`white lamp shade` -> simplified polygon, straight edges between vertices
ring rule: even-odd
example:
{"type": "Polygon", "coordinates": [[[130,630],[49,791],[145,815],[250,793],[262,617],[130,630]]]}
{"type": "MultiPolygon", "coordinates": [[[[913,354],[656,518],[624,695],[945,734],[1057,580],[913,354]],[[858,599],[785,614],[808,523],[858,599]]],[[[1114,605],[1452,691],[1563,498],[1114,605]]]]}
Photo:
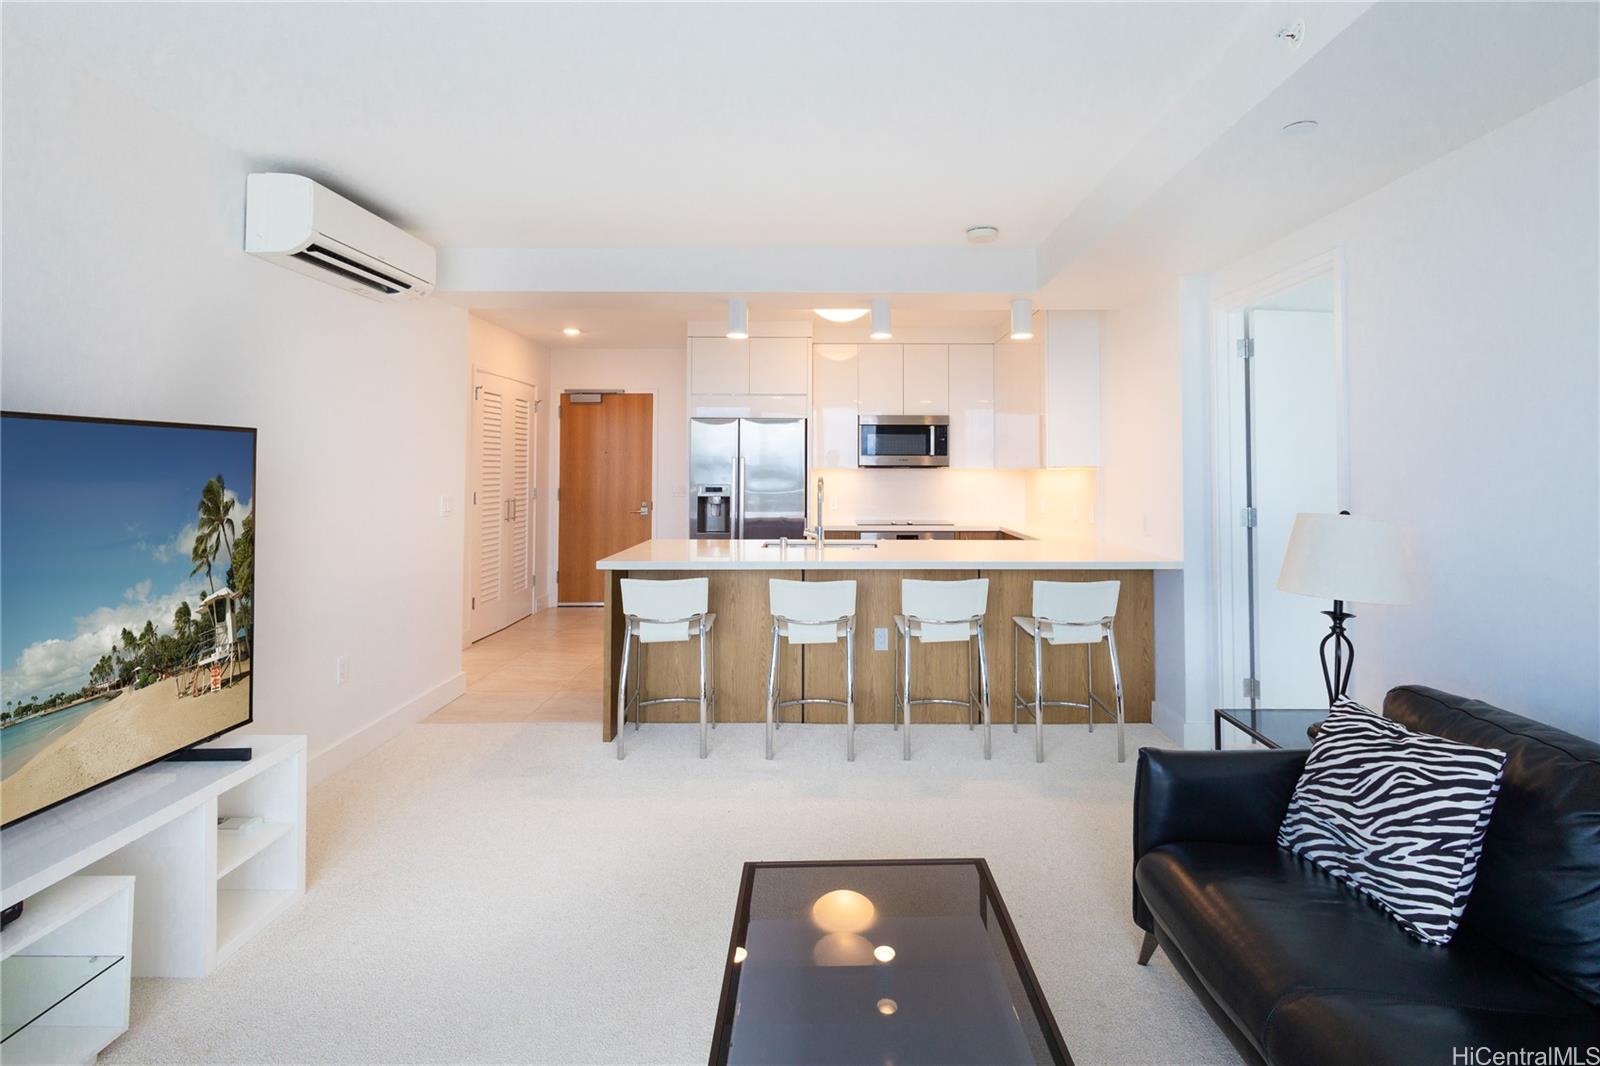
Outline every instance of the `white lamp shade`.
{"type": "Polygon", "coordinates": [[[1338,514],[1300,513],[1296,517],[1277,584],[1280,590],[1327,600],[1380,604],[1398,604],[1410,602],[1411,584],[1399,530],[1393,523],[1378,519],[1338,514]]]}

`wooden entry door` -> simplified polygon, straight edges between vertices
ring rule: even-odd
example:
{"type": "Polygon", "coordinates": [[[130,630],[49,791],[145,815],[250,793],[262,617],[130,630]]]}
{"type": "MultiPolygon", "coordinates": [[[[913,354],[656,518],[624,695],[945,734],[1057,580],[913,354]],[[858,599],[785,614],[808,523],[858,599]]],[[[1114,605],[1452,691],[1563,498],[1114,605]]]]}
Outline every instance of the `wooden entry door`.
{"type": "Polygon", "coordinates": [[[468,547],[471,559],[469,640],[476,641],[532,614],[535,586],[533,517],[537,392],[534,386],[477,369],[473,383],[472,527],[468,547]]]}
{"type": "Polygon", "coordinates": [[[648,394],[602,393],[566,393],[560,397],[560,450],[557,603],[568,605],[604,603],[604,580],[595,567],[597,561],[652,537],[653,397],[648,394]]]}

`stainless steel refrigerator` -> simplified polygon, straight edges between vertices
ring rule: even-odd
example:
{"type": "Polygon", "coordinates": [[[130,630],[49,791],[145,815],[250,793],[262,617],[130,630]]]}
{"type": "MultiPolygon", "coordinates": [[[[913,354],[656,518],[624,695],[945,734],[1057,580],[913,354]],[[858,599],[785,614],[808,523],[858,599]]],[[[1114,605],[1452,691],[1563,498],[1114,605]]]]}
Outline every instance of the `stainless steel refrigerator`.
{"type": "Polygon", "coordinates": [[[760,539],[803,536],[806,515],[807,437],[805,418],[695,418],[690,420],[690,537],[700,539],[760,539]]]}

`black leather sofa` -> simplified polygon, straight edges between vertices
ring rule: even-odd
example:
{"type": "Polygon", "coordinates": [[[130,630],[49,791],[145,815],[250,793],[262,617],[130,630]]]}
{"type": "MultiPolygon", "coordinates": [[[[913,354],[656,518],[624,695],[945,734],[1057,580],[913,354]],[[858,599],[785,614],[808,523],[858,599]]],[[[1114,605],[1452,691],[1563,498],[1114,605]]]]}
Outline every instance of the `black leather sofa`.
{"type": "Polygon", "coordinates": [[[1477,1066],[1494,1060],[1475,1050],[1577,1049],[1576,1063],[1596,1063],[1600,1050],[1600,745],[1500,709],[1423,687],[1405,686],[1388,693],[1383,714],[1413,729],[1509,753],[1473,890],[1459,931],[1447,948],[1413,940],[1376,905],[1274,844],[1277,832],[1307,753],[1286,751],[1191,752],[1143,749],[1138,763],[1134,818],[1133,917],[1146,934],[1141,964],[1160,946],[1247,1062],[1292,1066],[1327,1064],[1477,1066]]]}

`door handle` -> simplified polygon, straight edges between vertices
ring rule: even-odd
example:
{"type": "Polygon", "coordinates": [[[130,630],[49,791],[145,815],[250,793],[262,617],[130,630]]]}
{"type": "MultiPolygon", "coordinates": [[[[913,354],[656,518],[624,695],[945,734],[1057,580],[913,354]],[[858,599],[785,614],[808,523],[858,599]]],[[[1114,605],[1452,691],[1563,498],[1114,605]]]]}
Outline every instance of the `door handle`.
{"type": "Polygon", "coordinates": [[[649,501],[642,501],[636,513],[642,516],[648,516],[650,513],[650,505],[649,501]]]}

